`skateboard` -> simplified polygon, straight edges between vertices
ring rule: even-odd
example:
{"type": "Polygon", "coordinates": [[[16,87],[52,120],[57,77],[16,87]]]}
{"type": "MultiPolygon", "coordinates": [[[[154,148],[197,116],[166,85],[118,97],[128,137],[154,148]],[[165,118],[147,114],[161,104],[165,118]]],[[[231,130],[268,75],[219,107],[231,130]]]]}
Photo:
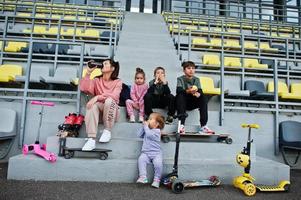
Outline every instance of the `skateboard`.
{"type": "Polygon", "coordinates": [[[112,152],[112,150],[108,149],[106,149],[96,148],[90,151],[83,151],[82,148],[71,148],[66,146],[66,138],[60,138],[59,141],[60,142],[59,149],[59,156],[64,156],[65,159],[69,159],[73,157],[76,151],[79,152],[85,152],[89,153],[90,152],[94,152],[99,153],[99,159],[102,160],[106,160],[108,157],[108,152],[112,152]]]}
{"type": "Polygon", "coordinates": [[[106,160],[108,157],[108,152],[110,152],[113,150],[105,149],[101,149],[97,148],[90,151],[82,151],[82,148],[71,148],[66,147],[62,148],[64,149],[64,157],[65,159],[69,159],[75,156],[74,155],[74,154],[76,151],[81,152],[98,152],[99,154],[99,159],[102,160],[106,160]]]}
{"type": "MultiPolygon", "coordinates": [[[[184,134],[179,134],[182,141],[202,142],[224,142],[227,144],[232,144],[233,141],[229,134],[200,134],[196,132],[187,132],[184,134]]],[[[174,133],[163,133],[161,134],[161,138],[163,143],[167,143],[171,141],[171,140],[175,140],[176,135],[175,131],[174,133]]]]}
{"type": "Polygon", "coordinates": [[[167,182],[163,183],[166,185],[170,185],[171,188],[174,193],[178,194],[184,191],[185,188],[202,187],[210,187],[219,186],[221,183],[220,179],[216,176],[212,176],[207,179],[196,181],[183,181],[179,179],[171,177],[171,179],[169,183],[165,180],[167,182]]]}

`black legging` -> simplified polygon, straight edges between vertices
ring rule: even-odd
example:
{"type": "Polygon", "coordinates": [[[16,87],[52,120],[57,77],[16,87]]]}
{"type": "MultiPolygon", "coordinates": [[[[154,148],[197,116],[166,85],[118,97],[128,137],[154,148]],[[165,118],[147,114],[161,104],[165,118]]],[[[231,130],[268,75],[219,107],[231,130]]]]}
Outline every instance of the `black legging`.
{"type": "MultiPolygon", "coordinates": [[[[176,98],[176,102],[177,114],[185,114],[186,112],[186,110],[192,110],[197,108],[199,109],[200,117],[200,122],[201,126],[205,126],[207,124],[208,118],[208,107],[207,103],[208,103],[207,97],[203,94],[198,98],[192,95],[182,92],[182,93],[177,94],[176,98]]],[[[185,117],[180,117],[181,123],[181,124],[185,124],[185,117]]]]}
{"type": "Polygon", "coordinates": [[[144,97],[144,103],[145,111],[145,115],[148,116],[153,112],[152,109],[153,108],[164,108],[168,107],[168,113],[166,113],[170,116],[173,116],[175,113],[175,98],[172,94],[164,95],[156,95],[149,93],[147,93],[144,97]]]}

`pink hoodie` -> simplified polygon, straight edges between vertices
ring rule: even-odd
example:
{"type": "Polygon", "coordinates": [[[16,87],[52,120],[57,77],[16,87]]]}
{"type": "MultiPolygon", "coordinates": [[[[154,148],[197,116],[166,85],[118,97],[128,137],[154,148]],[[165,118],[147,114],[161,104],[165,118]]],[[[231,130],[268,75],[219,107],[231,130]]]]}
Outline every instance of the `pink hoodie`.
{"type": "Polygon", "coordinates": [[[136,103],[143,102],[143,99],[148,89],[148,84],[144,84],[140,85],[135,84],[131,87],[131,91],[130,95],[132,100],[136,103]]]}
{"type": "Polygon", "coordinates": [[[122,88],[122,82],[120,79],[105,81],[102,77],[98,78],[94,78],[93,80],[90,80],[90,75],[86,74],[85,77],[80,80],[80,89],[82,92],[90,94],[95,96],[98,95],[98,100],[99,102],[103,102],[107,99],[105,98],[111,97],[117,103],[119,103],[119,99],[122,88]]]}

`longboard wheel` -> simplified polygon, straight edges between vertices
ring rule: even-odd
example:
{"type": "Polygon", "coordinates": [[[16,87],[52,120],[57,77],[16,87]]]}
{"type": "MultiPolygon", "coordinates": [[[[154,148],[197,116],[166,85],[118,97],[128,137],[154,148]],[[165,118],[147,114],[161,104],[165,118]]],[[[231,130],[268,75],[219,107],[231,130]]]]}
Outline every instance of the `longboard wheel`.
{"type": "Polygon", "coordinates": [[[243,192],[244,190],[245,195],[250,196],[252,196],[256,194],[256,189],[255,185],[251,183],[246,183],[248,184],[245,184],[244,188],[243,192]]]}
{"type": "Polygon", "coordinates": [[[226,144],[232,144],[233,141],[231,137],[230,139],[229,137],[225,139],[226,144]]]}
{"type": "Polygon", "coordinates": [[[167,136],[163,136],[162,138],[162,142],[165,143],[166,143],[170,142],[170,138],[167,136]]]}
{"type": "Polygon", "coordinates": [[[175,180],[172,184],[172,191],[177,194],[182,193],[184,190],[184,185],[181,181],[175,180]]]}
{"type": "Polygon", "coordinates": [[[69,159],[73,157],[74,156],[74,152],[73,151],[69,151],[65,153],[64,157],[65,159],[69,159]]]}
{"type": "Polygon", "coordinates": [[[106,160],[108,157],[108,153],[106,152],[101,152],[100,155],[100,160],[106,160]]]}

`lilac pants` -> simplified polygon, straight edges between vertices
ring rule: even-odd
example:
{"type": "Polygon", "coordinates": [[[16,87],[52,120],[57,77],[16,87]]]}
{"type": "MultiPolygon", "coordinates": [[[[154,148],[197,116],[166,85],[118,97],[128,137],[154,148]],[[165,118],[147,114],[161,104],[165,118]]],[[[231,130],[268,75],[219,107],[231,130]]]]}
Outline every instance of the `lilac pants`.
{"type": "Polygon", "coordinates": [[[160,179],[161,177],[163,168],[162,153],[141,153],[138,160],[139,176],[147,176],[147,172],[146,170],[147,164],[152,163],[153,163],[154,167],[154,179],[160,179]]]}
{"type": "MultiPolygon", "coordinates": [[[[127,112],[129,116],[134,115],[134,109],[133,107],[134,101],[133,101],[129,99],[127,99],[126,102],[126,106],[127,112]]],[[[145,117],[144,116],[144,102],[140,103],[138,103],[139,109],[139,116],[145,117]]]]}

